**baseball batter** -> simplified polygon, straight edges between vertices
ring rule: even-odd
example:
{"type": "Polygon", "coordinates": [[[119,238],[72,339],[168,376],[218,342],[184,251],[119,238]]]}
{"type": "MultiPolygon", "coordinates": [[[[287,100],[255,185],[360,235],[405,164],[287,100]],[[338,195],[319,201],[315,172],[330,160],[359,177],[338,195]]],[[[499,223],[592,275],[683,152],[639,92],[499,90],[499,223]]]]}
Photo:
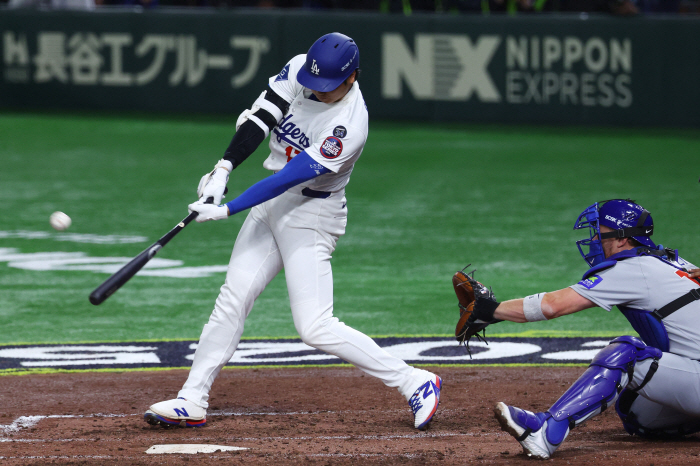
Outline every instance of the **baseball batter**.
{"type": "Polygon", "coordinates": [[[220,370],[231,358],[238,345],[244,329],[244,323],[256,299],[272,279],[284,268],[294,324],[303,342],[351,363],[368,374],[376,377],[405,396],[414,415],[414,426],[420,430],[427,427],[438,407],[442,382],[435,374],[414,368],[383,350],[369,337],[345,325],[333,316],[333,280],[330,260],[338,239],[344,234],[347,221],[345,190],[354,166],[363,151],[368,132],[368,113],[357,79],[359,72],[359,49],[352,39],[340,33],[330,33],[318,39],[306,53],[292,58],[277,75],[270,78],[268,87],[238,119],[235,135],[224,156],[210,173],[202,177],[198,189],[199,202],[190,205],[188,210],[198,212],[197,222],[223,219],[252,207],[236,239],[225,280],[208,323],[204,326],[188,378],[176,399],[155,403],[145,414],[146,421],[155,425],[205,426],[210,388],[220,370]],[[258,182],[230,202],[220,205],[230,172],[246,159],[269,136],[270,154],[262,166],[275,173],[258,182]],[[213,198],[214,204],[204,203],[207,198],[213,198]]]}
{"type": "Polygon", "coordinates": [[[577,284],[558,291],[537,294],[501,303],[475,301],[472,324],[502,321],[524,322],[551,319],[598,306],[609,311],[615,306],[623,313],[640,337],[622,336],[614,339],[594,357],[588,369],[547,411],[535,413],[501,403],[496,404],[495,415],[502,428],[518,440],[528,455],[548,459],[562,443],[572,428],[600,413],[613,404],[627,433],[647,438],[661,438],[679,436],[700,431],[700,284],[695,266],[678,256],[678,251],[657,246],[650,238],[654,228],[650,213],[631,200],[616,199],[591,205],[579,217],[573,229],[589,229],[589,237],[577,242],[582,256],[591,267],[577,284]]]}

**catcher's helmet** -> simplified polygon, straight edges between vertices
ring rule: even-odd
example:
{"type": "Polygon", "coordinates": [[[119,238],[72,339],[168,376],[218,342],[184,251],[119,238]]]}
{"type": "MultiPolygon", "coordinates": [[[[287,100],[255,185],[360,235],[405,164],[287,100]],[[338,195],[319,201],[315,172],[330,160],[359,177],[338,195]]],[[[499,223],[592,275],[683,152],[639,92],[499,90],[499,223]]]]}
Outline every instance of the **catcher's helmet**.
{"type": "Polygon", "coordinates": [[[579,216],[573,229],[589,228],[589,238],[577,241],[577,245],[582,256],[591,267],[595,266],[604,260],[604,256],[601,239],[612,238],[622,238],[629,237],[634,239],[644,246],[656,249],[655,243],[649,238],[653,233],[653,220],[648,211],[630,199],[615,199],[607,201],[597,202],[585,209],[579,216]],[[615,231],[601,234],[600,229],[601,224],[615,231]],[[582,246],[588,246],[589,250],[587,254],[583,251],[582,246]]]}
{"type": "Polygon", "coordinates": [[[306,61],[304,65],[297,73],[297,82],[310,89],[321,92],[327,92],[335,90],[344,81],[359,67],[359,50],[354,40],[343,34],[335,32],[321,37],[311,46],[306,56],[306,61]]]}

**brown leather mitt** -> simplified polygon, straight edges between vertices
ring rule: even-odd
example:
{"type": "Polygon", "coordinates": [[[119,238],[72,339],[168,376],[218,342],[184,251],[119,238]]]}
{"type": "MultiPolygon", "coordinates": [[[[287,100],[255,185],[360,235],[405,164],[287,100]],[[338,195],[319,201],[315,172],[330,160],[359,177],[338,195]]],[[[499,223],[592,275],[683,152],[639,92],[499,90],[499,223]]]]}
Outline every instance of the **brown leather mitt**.
{"type": "Polygon", "coordinates": [[[494,318],[494,313],[499,304],[491,290],[487,288],[482,284],[474,279],[474,271],[467,273],[463,272],[469,265],[464,269],[457,272],[452,276],[452,281],[458,300],[460,315],[455,331],[455,336],[458,342],[465,345],[469,351],[468,343],[472,336],[476,336],[479,340],[483,340],[483,336],[479,335],[488,325],[502,321],[494,318]]]}

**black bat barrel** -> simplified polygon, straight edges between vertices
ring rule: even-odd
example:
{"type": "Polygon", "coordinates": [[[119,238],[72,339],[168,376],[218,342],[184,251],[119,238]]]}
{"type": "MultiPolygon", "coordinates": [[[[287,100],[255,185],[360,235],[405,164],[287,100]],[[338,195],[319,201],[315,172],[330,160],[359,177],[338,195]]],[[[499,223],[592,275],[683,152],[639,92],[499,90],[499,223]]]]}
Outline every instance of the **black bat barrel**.
{"type": "Polygon", "coordinates": [[[161,248],[165,246],[168,242],[199,214],[196,212],[192,212],[165,235],[152,245],[137,256],[111,276],[91,293],[88,300],[94,305],[99,305],[120,288],[129,280],[151,260],[161,248]]]}

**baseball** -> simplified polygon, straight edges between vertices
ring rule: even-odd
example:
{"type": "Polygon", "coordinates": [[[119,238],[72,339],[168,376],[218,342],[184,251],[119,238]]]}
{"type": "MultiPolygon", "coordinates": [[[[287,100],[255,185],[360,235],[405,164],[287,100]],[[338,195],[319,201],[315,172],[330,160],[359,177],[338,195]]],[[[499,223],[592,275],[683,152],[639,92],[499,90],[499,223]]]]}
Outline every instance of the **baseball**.
{"type": "Polygon", "coordinates": [[[57,211],[50,215],[50,225],[55,229],[59,231],[63,231],[70,227],[72,221],[70,217],[62,211],[57,211]]]}

